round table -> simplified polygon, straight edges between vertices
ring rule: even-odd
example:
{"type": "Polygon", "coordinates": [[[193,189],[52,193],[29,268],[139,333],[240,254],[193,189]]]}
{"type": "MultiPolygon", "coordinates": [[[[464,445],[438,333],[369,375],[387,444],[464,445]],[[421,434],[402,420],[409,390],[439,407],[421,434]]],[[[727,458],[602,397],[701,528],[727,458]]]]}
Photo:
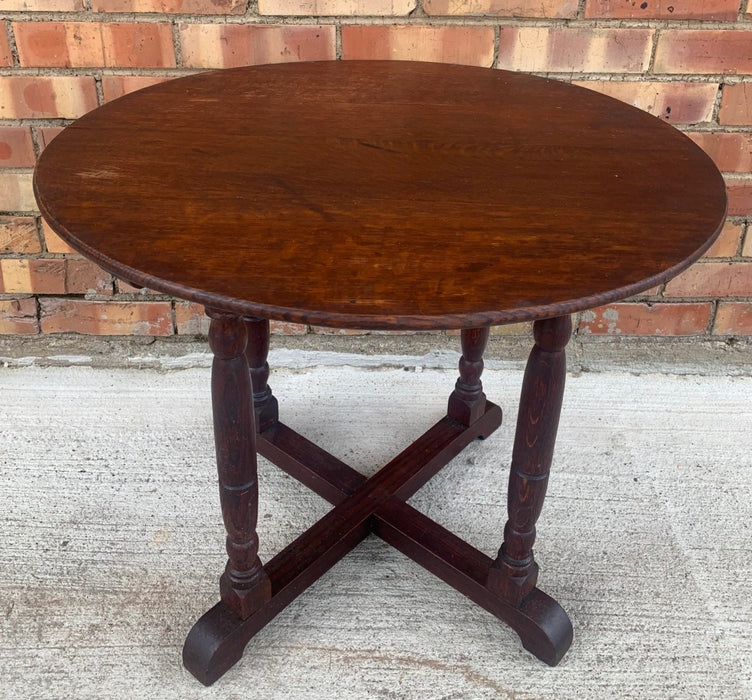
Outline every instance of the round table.
{"type": "Polygon", "coordinates": [[[549,664],[557,664],[571,643],[572,627],[560,605],[536,587],[538,568],[532,550],[552,458],[565,378],[564,349],[571,333],[570,314],[630,296],[667,281],[702,255],[721,230],[726,210],[725,186],[712,161],[685,136],[656,118],[598,93],[552,80],[498,70],[425,63],[355,61],[269,65],[197,74],[150,87],[98,108],[66,128],[42,153],[33,182],[40,209],[52,228],[76,250],[123,280],[204,305],[211,320],[213,413],[222,510],[227,532],[228,564],[220,579],[221,601],[196,623],[184,645],[184,663],[199,680],[210,684],[239,659],[249,639],[279,611],[370,533],[375,533],[509,624],[531,652],[549,664]],[[462,358],[446,416],[369,480],[282,424],[268,380],[269,319],[342,328],[398,330],[461,329],[462,358]],[[501,424],[501,410],[485,398],[480,379],[489,326],[533,320],[535,341],[524,378],[509,481],[508,518],[499,554],[492,560],[404,502],[474,438],[487,436],[501,424]],[[257,450],[336,506],[322,519],[264,566],[258,558],[256,456],[257,450]]]}

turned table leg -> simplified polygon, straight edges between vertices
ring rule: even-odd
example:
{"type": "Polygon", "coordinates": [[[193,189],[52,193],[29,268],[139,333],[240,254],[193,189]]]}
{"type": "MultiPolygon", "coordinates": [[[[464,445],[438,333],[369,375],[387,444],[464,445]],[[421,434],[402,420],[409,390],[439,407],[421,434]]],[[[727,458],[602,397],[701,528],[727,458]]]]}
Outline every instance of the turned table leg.
{"type": "Polygon", "coordinates": [[[244,319],[247,333],[247,343],[245,354],[249,367],[253,390],[253,403],[255,414],[257,431],[260,433],[278,421],[278,402],[268,385],[269,367],[267,360],[270,342],[270,325],[268,320],[248,317],[244,319]]]}
{"type": "Polygon", "coordinates": [[[486,408],[486,397],[483,391],[480,379],[484,367],[483,356],[489,335],[489,328],[462,329],[461,334],[462,355],[459,364],[459,377],[456,382],[455,388],[449,399],[447,412],[450,417],[462,424],[469,426],[484,415],[486,408]]]}
{"type": "Polygon", "coordinates": [[[207,308],[207,314],[211,319],[209,342],[214,355],[211,384],[215,440],[222,512],[227,534],[226,548],[229,558],[225,570],[220,579],[220,592],[222,600],[239,618],[247,618],[271,598],[271,584],[258,556],[258,537],[256,531],[258,508],[258,492],[253,397],[248,362],[246,358],[247,334],[246,322],[240,317],[207,308]]]}
{"type": "Polygon", "coordinates": [[[258,631],[372,531],[512,627],[520,636],[523,646],[548,664],[556,665],[572,642],[572,626],[561,606],[535,586],[535,567],[532,557],[535,521],[539,514],[555,434],[564,376],[563,352],[569,332],[568,318],[536,323],[536,343],[526,372],[509,495],[510,519],[499,559],[495,561],[410,507],[405,501],[474,439],[490,435],[501,423],[501,409],[486,399],[480,380],[483,367],[482,355],[489,335],[487,329],[468,329],[462,332],[462,355],[456,387],[449,400],[448,414],[369,479],[277,420],[277,403],[268,386],[269,325],[265,321],[207,309],[211,321],[209,341],[215,356],[212,371],[212,395],[221,503],[227,534],[228,564],[220,580],[221,600],[193,625],[183,648],[183,663],[203,684],[211,684],[241,658],[245,646],[258,631]],[[258,557],[256,445],[263,455],[333,504],[332,510],[262,567],[258,557]]]}
{"type": "Polygon", "coordinates": [[[562,403],[566,372],[565,347],[571,334],[571,320],[568,316],[534,322],[535,345],[529,357],[523,381],[508,487],[508,521],[504,529],[504,541],[489,572],[488,587],[513,604],[518,606],[536,586],[538,566],[534,559],[535,524],[541,512],[546,491],[562,403]]]}

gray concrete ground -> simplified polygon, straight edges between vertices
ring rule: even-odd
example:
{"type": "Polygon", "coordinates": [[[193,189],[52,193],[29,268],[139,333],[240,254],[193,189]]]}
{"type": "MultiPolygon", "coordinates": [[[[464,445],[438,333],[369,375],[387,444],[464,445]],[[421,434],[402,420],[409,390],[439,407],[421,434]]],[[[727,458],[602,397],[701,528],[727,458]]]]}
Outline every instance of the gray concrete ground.
{"type": "MultiPolygon", "coordinates": [[[[369,539],[291,605],[251,642],[242,661],[210,689],[202,688],[180,665],[180,648],[191,623],[217,599],[216,578],[223,565],[223,535],[216,488],[209,397],[209,375],[205,353],[190,360],[162,362],[160,366],[199,365],[181,370],[32,366],[0,370],[0,698],[466,698],[471,699],[752,698],[752,377],[696,374],[685,364],[680,375],[658,374],[649,362],[616,371],[584,372],[578,363],[568,380],[553,474],[536,544],[541,587],[560,601],[572,618],[576,640],[562,663],[552,670],[528,655],[504,625],[377,539],[369,539]]],[[[454,381],[456,354],[435,353],[422,357],[368,357],[276,351],[272,381],[286,422],[365,473],[371,473],[438,418],[454,381]]],[[[487,394],[505,409],[505,425],[487,441],[474,443],[412,499],[412,504],[490,555],[496,553],[505,516],[506,479],[521,376],[520,362],[491,361],[483,379],[487,394]]],[[[327,510],[326,504],[262,459],[259,527],[262,558],[267,559],[327,510]]]]}

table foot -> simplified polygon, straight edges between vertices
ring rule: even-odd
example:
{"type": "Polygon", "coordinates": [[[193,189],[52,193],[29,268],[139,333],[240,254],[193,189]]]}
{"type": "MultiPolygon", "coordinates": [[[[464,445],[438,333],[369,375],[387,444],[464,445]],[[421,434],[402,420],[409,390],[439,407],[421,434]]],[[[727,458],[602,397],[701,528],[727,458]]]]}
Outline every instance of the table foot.
{"type": "Polygon", "coordinates": [[[263,566],[264,577],[270,582],[271,597],[246,618],[238,615],[223,602],[218,603],[200,618],[188,634],[183,651],[184,666],[201,682],[208,686],[222,675],[238,661],[251,638],[298,596],[370,534],[370,513],[367,499],[356,497],[344,500],[263,566]]]}
{"type": "Polygon", "coordinates": [[[198,681],[207,686],[211,685],[241,659],[246,645],[250,639],[264,625],[260,625],[248,635],[239,635],[239,627],[248,628],[260,615],[259,611],[244,621],[237,616],[221,601],[208,611],[194,624],[185,641],[182,655],[183,665],[198,681]]]}
{"type": "Polygon", "coordinates": [[[573,638],[572,625],[564,609],[541,589],[534,588],[518,606],[487,586],[488,573],[493,563],[492,559],[407,504],[392,499],[376,512],[373,530],[378,536],[512,628],[519,635],[524,648],[545,663],[552,666],[558,664],[570,646],[573,638]]]}
{"type": "Polygon", "coordinates": [[[549,666],[557,666],[571,645],[573,637],[573,630],[571,622],[567,614],[558,602],[536,587],[517,610],[518,614],[515,620],[507,623],[517,632],[524,648],[549,666]]]}
{"type": "MultiPolygon", "coordinates": [[[[242,658],[245,648],[255,635],[269,623],[287,604],[280,599],[273,599],[244,621],[221,602],[217,603],[194,624],[185,641],[182,657],[185,668],[204,685],[209,686],[221,677],[242,658]]],[[[510,627],[519,637],[524,648],[547,665],[556,666],[570,647],[573,636],[572,625],[565,611],[555,600],[539,589],[534,589],[519,607],[515,607],[479,584],[475,589],[462,591],[472,600],[510,627]]]]}
{"type": "MultiPolygon", "coordinates": [[[[182,656],[187,669],[206,686],[214,682],[242,657],[245,647],[260,629],[372,532],[507,624],[518,634],[525,648],[548,665],[558,664],[572,642],[572,625],[559,604],[535,586],[532,555],[524,568],[527,583],[512,595],[507,590],[510,579],[496,562],[405,502],[475,439],[489,437],[502,423],[502,410],[486,399],[481,386],[482,352],[488,333],[482,329],[463,332],[463,356],[460,362],[460,378],[449,401],[448,414],[369,479],[277,420],[277,405],[267,385],[268,326],[259,320],[230,318],[214,314],[212,328],[215,353],[215,381],[222,380],[222,389],[234,398],[234,409],[243,415],[241,421],[231,422],[223,413],[222,392],[216,392],[215,420],[221,488],[228,481],[230,494],[222,491],[223,513],[228,504],[243,516],[226,518],[233,588],[193,626],[186,640],[182,656]],[[256,555],[255,450],[333,504],[332,510],[262,567],[256,555]],[[240,606],[231,593],[246,587],[257,593],[251,606],[240,606]],[[228,460],[226,438],[243,448],[228,460]],[[237,490],[244,494],[239,512],[232,498],[237,490]],[[250,481],[234,485],[236,471],[250,481]]],[[[548,348],[548,327],[541,324],[536,337],[538,342],[526,383],[537,385],[549,372],[555,384],[562,372],[558,347],[548,348]],[[552,351],[556,356],[555,369],[538,370],[540,364],[548,368],[552,351]]],[[[549,421],[554,435],[559,401],[556,390],[549,421]]],[[[549,466],[553,437],[543,440],[544,466],[549,466]]],[[[517,463],[513,459],[513,479],[524,475],[517,463]]],[[[526,490],[510,490],[510,503],[516,504],[515,498],[526,490]]],[[[559,341],[561,323],[553,322],[554,337],[559,341]]],[[[535,482],[538,475],[524,471],[525,480],[535,482]]],[[[526,528],[518,526],[507,533],[516,536],[526,528]]],[[[518,426],[516,450],[525,431],[518,426]]],[[[529,412],[538,416],[538,404],[533,401],[529,412]]],[[[532,545],[532,537],[522,537],[524,544],[532,545]]],[[[541,488],[536,502],[543,503],[541,488]]]]}

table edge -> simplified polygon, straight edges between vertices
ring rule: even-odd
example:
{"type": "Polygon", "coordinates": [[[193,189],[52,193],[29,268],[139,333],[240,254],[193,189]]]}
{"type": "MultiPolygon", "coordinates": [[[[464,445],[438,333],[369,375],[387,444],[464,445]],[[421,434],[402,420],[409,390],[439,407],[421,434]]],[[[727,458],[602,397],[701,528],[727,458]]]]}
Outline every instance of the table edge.
{"type": "MultiPolygon", "coordinates": [[[[135,286],[147,288],[175,298],[243,316],[342,329],[373,330],[453,330],[533,321],[576,313],[625,299],[668,281],[692,265],[712,246],[722,231],[728,211],[728,195],[722,174],[714,167],[718,186],[724,197],[723,211],[714,230],[697,250],[671,267],[635,282],[607,291],[562,301],[503,310],[492,309],[459,314],[422,315],[418,314],[356,314],[284,307],[270,304],[263,304],[206,291],[154,276],[119,262],[83,242],[56,220],[47,207],[38,189],[36,166],[33,175],[33,192],[41,213],[54,232],[76,251],[109,273],[135,286]]],[[[202,71],[198,74],[247,69],[248,65],[236,68],[202,71]]],[[[643,112],[632,105],[622,103],[624,107],[643,112]]],[[[159,89],[159,84],[141,90],[159,89]]],[[[582,86],[569,85],[577,89],[589,89],[582,86]]],[[[711,163],[711,159],[703,152],[706,159],[711,163]]]]}
{"type": "MultiPolygon", "coordinates": [[[[385,315],[353,314],[289,308],[257,303],[201,290],[159,278],[113,260],[79,240],[52,216],[38,190],[35,170],[33,182],[33,190],[42,215],[54,232],[75,250],[114,276],[135,286],[150,289],[186,301],[242,316],[341,329],[366,330],[409,330],[413,331],[450,330],[496,326],[547,319],[579,312],[624,299],[668,281],[692,265],[712,246],[722,231],[728,211],[728,197],[724,187],[725,201],[723,213],[715,230],[693,254],[671,267],[657,274],[628,285],[604,292],[561,302],[523,307],[517,309],[480,311],[463,314],[417,315],[385,315]]],[[[717,175],[723,183],[722,174],[717,175]]]]}

